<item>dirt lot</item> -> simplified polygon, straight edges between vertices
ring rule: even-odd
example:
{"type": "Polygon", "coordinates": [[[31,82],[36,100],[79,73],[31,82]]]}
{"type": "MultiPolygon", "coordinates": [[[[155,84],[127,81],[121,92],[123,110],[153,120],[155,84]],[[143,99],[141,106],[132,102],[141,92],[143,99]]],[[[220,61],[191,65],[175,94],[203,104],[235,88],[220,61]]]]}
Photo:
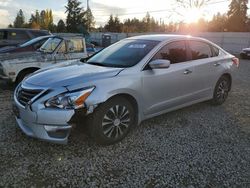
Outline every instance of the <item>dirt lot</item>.
{"type": "Polygon", "coordinates": [[[242,60],[240,69],[235,75],[232,92],[224,105],[216,107],[211,105],[207,102],[195,105],[151,119],[141,124],[122,142],[115,145],[106,147],[98,146],[82,132],[74,131],[68,145],[56,145],[29,138],[20,131],[15,122],[11,107],[13,89],[0,80],[0,187],[70,187],[116,187],[242,187],[250,187],[250,61],[242,60]]]}

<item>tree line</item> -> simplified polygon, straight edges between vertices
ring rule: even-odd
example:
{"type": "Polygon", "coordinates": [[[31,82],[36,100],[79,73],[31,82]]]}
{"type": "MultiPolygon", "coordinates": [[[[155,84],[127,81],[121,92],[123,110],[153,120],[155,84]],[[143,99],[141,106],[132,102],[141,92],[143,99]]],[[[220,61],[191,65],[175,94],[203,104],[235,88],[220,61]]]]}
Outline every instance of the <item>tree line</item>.
{"type": "Polygon", "coordinates": [[[65,7],[66,11],[64,12],[67,14],[66,21],[65,23],[61,18],[56,25],[53,21],[53,13],[51,9],[44,10],[38,11],[37,9],[33,15],[32,13],[30,18],[27,23],[23,12],[22,9],[19,10],[13,24],[10,24],[9,27],[21,28],[44,29],[48,30],[52,32],[60,32],[81,33],[88,34],[89,31],[93,30],[95,24],[93,15],[91,9],[87,8],[86,10],[81,6],[81,2],[77,0],[68,0],[68,2],[66,6],[65,7]]]}
{"type": "MultiPolygon", "coordinates": [[[[250,32],[250,19],[247,15],[248,6],[247,6],[248,0],[231,0],[228,12],[224,14],[218,13],[214,15],[211,21],[208,21],[203,18],[199,19],[198,22],[194,23],[174,22],[164,23],[162,20],[158,21],[148,13],[146,14],[144,18],[140,20],[136,18],[123,20],[125,22],[121,22],[118,16],[110,15],[108,20],[104,27],[99,28],[100,31],[115,32],[123,32],[127,33],[132,32],[180,32],[201,31],[206,32],[204,31],[213,32],[250,32]]],[[[197,1],[193,1],[193,5],[199,8],[203,5],[202,2],[209,2],[209,0],[203,1],[205,0],[199,1],[195,0],[197,1]]],[[[185,0],[175,0],[185,6],[185,0]]],[[[188,2],[190,7],[192,5],[190,0],[188,2]]]]}
{"type": "MultiPolygon", "coordinates": [[[[86,34],[90,31],[115,32],[123,32],[127,33],[134,32],[181,32],[198,31],[221,32],[250,32],[250,19],[247,15],[248,5],[248,0],[231,0],[228,12],[224,14],[218,13],[213,16],[212,20],[208,21],[202,18],[198,22],[194,23],[174,22],[164,23],[164,21],[157,20],[148,13],[147,13],[143,19],[134,18],[121,21],[118,16],[111,15],[104,26],[104,27],[95,28],[95,21],[91,9],[88,7],[85,11],[79,0],[68,0],[65,13],[67,13],[66,22],[61,20],[55,25],[53,21],[53,13],[50,9],[39,11],[37,9],[33,15],[32,13],[30,19],[26,23],[23,11],[20,9],[12,25],[9,25],[9,27],[25,28],[46,29],[52,32],[61,32],[84,33],[86,34]]],[[[187,1],[189,6],[196,6],[200,8],[206,4],[203,3],[211,1],[209,0],[176,0],[178,4],[186,6],[187,1]]]]}

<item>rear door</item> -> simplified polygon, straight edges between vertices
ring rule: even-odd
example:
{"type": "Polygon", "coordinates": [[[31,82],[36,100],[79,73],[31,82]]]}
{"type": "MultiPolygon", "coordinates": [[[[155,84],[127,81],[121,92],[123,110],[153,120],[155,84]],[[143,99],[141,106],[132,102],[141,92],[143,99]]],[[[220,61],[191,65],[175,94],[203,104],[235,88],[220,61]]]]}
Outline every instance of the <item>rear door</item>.
{"type": "Polygon", "coordinates": [[[158,51],[151,61],[157,59],[165,59],[170,60],[171,64],[169,68],[161,69],[154,69],[146,68],[143,72],[143,88],[144,110],[145,108],[144,114],[149,115],[156,114],[161,112],[196,100],[197,92],[199,88],[197,86],[200,81],[198,80],[196,75],[194,71],[194,66],[192,62],[188,61],[189,59],[187,51],[186,41],[176,41],[168,44],[158,51]]]}
{"type": "Polygon", "coordinates": [[[216,82],[221,71],[220,72],[221,65],[221,61],[219,57],[219,50],[215,47],[210,44],[203,41],[195,40],[189,40],[188,43],[188,47],[190,54],[191,58],[190,62],[194,65],[195,69],[195,73],[196,73],[200,80],[200,81],[197,86],[200,92],[201,97],[211,97],[214,89],[214,86],[216,82]]]}

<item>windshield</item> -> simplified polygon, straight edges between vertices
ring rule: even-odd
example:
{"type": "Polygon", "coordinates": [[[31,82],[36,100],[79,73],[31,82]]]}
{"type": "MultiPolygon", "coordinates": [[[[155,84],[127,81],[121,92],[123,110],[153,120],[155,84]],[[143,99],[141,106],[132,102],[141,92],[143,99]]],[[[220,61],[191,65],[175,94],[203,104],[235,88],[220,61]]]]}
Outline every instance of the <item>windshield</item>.
{"type": "Polygon", "coordinates": [[[135,65],[153,49],[159,42],[159,41],[146,40],[130,39],[126,39],[128,40],[123,40],[108,47],[102,50],[102,51],[95,55],[87,61],[87,63],[101,66],[114,67],[131,67],[135,65]]]}
{"type": "Polygon", "coordinates": [[[58,47],[62,40],[62,39],[54,37],[55,38],[50,38],[41,46],[40,50],[47,53],[53,53],[56,48],[58,47]]]}
{"type": "Polygon", "coordinates": [[[45,37],[38,37],[33,39],[32,39],[20,45],[20,47],[25,47],[33,44],[43,39],[45,39],[45,37]]]}

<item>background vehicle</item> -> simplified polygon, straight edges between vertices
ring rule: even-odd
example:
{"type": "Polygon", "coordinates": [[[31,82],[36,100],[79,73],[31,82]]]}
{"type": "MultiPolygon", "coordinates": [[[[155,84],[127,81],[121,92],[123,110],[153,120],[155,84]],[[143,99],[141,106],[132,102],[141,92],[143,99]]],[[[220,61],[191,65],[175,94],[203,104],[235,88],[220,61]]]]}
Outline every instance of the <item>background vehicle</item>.
{"type": "MultiPolygon", "coordinates": [[[[14,96],[16,107],[17,121],[23,132],[30,136],[57,143],[66,143],[72,126],[86,118],[91,136],[100,144],[111,144],[119,141],[124,138],[135,125],[146,119],[202,101],[210,100],[217,105],[224,103],[231,88],[232,80],[232,73],[239,65],[238,59],[214,44],[204,39],[175,35],[149,35],[129,38],[116,43],[104,49],[92,57],[88,59],[86,63],[53,69],[33,74],[22,82],[16,90],[14,96]]],[[[81,126],[85,123],[80,122],[81,126]]]]}
{"type": "Polygon", "coordinates": [[[46,30],[36,30],[32,29],[14,28],[8,28],[6,29],[0,29],[0,49],[1,47],[10,46],[16,46],[25,42],[31,39],[41,36],[50,35],[50,32],[46,30]]]}
{"type": "Polygon", "coordinates": [[[250,48],[246,48],[242,49],[242,51],[240,53],[240,57],[243,59],[250,59],[250,48]]]}
{"type": "Polygon", "coordinates": [[[50,35],[46,35],[48,36],[43,36],[32,39],[24,43],[17,46],[11,46],[0,48],[0,53],[15,53],[22,52],[37,51],[44,43],[45,42],[52,36],[50,35]]]}
{"type": "Polygon", "coordinates": [[[18,83],[23,80],[23,78],[41,68],[49,67],[50,66],[54,66],[54,64],[64,64],[68,65],[69,62],[73,63],[75,60],[86,57],[88,56],[86,49],[85,40],[82,36],[70,35],[67,34],[59,36],[53,36],[48,39],[41,47],[38,51],[34,52],[26,52],[11,54],[4,54],[0,55],[0,78],[10,80],[14,82],[18,83]],[[67,61],[71,59],[72,61],[67,61]]]}
{"type": "Polygon", "coordinates": [[[95,49],[95,45],[90,43],[86,43],[86,48],[89,56],[90,56],[96,53],[98,51],[95,49]]]}

